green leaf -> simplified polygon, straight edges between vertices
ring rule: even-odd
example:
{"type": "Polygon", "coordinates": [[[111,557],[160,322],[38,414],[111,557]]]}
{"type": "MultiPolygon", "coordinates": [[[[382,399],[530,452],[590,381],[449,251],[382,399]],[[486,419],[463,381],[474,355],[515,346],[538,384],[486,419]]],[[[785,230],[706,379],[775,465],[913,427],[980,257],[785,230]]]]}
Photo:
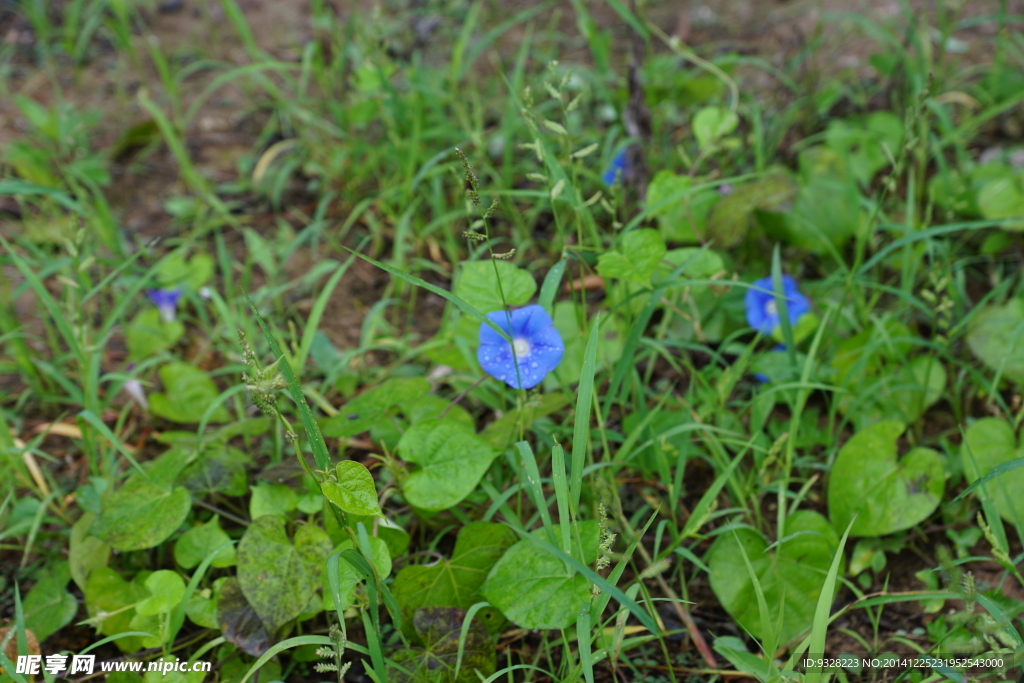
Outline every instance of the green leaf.
{"type": "MultiPolygon", "coordinates": [[[[231,539],[219,526],[219,517],[215,516],[208,523],[195,526],[184,533],[176,542],[174,548],[175,561],[186,570],[197,566],[212,552],[231,539]]],[[[236,552],[234,546],[227,546],[218,553],[211,563],[213,567],[222,568],[233,566],[236,562],[236,552]]]]}
{"type": "Polygon", "coordinates": [[[788,208],[797,192],[797,188],[789,173],[782,169],[771,169],[760,180],[740,185],[714,205],[708,217],[705,238],[717,249],[728,249],[739,245],[745,238],[750,228],[751,221],[756,212],[780,213],[788,208]]]}
{"type": "Polygon", "coordinates": [[[84,591],[89,575],[97,569],[107,566],[111,550],[110,546],[98,538],[90,534],[92,526],[97,516],[94,512],[85,512],[72,527],[69,542],[69,563],[71,577],[79,587],[84,591]]]}
{"type": "Polygon", "coordinates": [[[508,306],[519,306],[527,303],[533,296],[537,289],[537,284],[530,273],[506,261],[487,261],[464,261],[461,266],[461,274],[455,287],[454,294],[484,313],[503,310],[508,306]]]}
{"type": "MultiPolygon", "coordinates": [[[[154,393],[149,396],[151,410],[153,414],[171,421],[181,423],[199,423],[204,414],[220,393],[214,383],[204,371],[188,363],[176,362],[160,367],[159,374],[166,393],[154,393]]],[[[213,413],[210,422],[225,422],[231,419],[226,409],[221,405],[213,413]]]]}
{"type": "Polygon", "coordinates": [[[466,611],[454,608],[435,607],[417,609],[414,619],[414,627],[425,648],[408,648],[399,651],[392,656],[393,662],[411,671],[411,675],[393,668],[388,670],[387,679],[390,683],[476,683],[493,674],[496,669],[495,646],[489,632],[475,618],[468,628],[461,648],[460,643],[466,611]],[[454,675],[458,664],[460,673],[454,675]]]}
{"type": "Polygon", "coordinates": [[[976,200],[982,214],[986,219],[1018,219],[1006,221],[1002,226],[1004,229],[1019,232],[1024,230],[1024,184],[1021,177],[1012,173],[1011,169],[1006,169],[1006,173],[1001,177],[987,181],[977,191],[976,200]]]}
{"type": "Polygon", "coordinates": [[[149,575],[146,579],[145,584],[150,593],[149,597],[136,604],[136,613],[145,616],[151,616],[169,612],[181,601],[185,593],[185,585],[183,579],[175,572],[168,570],[158,570],[149,575]]]}
{"type": "Polygon", "coordinates": [[[904,129],[902,118],[886,110],[868,115],[862,121],[836,120],[831,122],[825,132],[826,146],[841,158],[846,159],[851,174],[863,185],[867,185],[877,172],[891,165],[890,158],[898,158],[903,141],[904,129]],[[887,147],[889,154],[884,151],[887,147]]]}
{"type": "Polygon", "coordinates": [[[830,517],[836,528],[845,528],[859,511],[851,531],[853,536],[881,536],[912,527],[927,518],[937,507],[944,491],[945,477],[941,457],[933,450],[926,448],[914,448],[898,462],[896,441],[906,428],[904,424],[894,420],[886,420],[861,430],[844,445],[837,456],[830,475],[828,492],[830,517]]]}
{"type": "Polygon", "coordinates": [[[374,481],[371,474],[365,466],[355,461],[341,461],[336,468],[337,482],[328,480],[321,483],[321,489],[326,498],[345,512],[360,515],[383,516],[380,509],[374,481]]]}
{"type": "Polygon", "coordinates": [[[68,593],[65,589],[71,577],[69,564],[63,560],[51,566],[43,577],[38,580],[25,598],[22,607],[26,628],[34,633],[40,643],[72,621],[77,611],[78,603],[74,596],[68,593]]]}
{"type": "MultiPolygon", "coordinates": [[[[523,628],[532,629],[568,628],[575,622],[579,613],[588,603],[591,593],[591,583],[587,578],[569,569],[563,561],[552,555],[538,551],[537,546],[527,538],[510,547],[492,569],[481,589],[481,593],[508,618],[523,628]]],[[[594,563],[598,553],[599,529],[596,521],[588,520],[571,527],[572,555],[585,564],[594,563]]],[[[556,538],[560,538],[560,525],[554,525],[556,538]]],[[[533,533],[541,538],[546,532],[542,529],[533,533]]]]}
{"type": "Polygon", "coordinates": [[[267,515],[275,515],[287,520],[287,513],[295,509],[298,502],[298,496],[295,491],[285,484],[273,484],[265,482],[260,482],[255,486],[251,487],[252,493],[249,506],[250,518],[255,519],[267,515]]]}
{"type": "Polygon", "coordinates": [[[791,211],[784,219],[781,230],[773,230],[766,225],[766,233],[795,246],[820,254],[831,254],[831,247],[840,248],[860,230],[864,224],[864,214],[860,207],[860,193],[855,183],[850,180],[842,180],[823,175],[815,175],[799,189],[791,211]]]}
{"type": "Polygon", "coordinates": [[[345,404],[336,415],[325,422],[321,428],[325,437],[346,437],[365,432],[379,422],[388,420],[387,410],[400,403],[413,400],[427,394],[431,388],[426,378],[418,377],[410,378],[393,378],[367,391],[345,404]]]}
{"type": "Polygon", "coordinates": [[[639,229],[626,233],[622,240],[622,251],[613,251],[601,255],[598,260],[598,273],[604,277],[615,278],[647,285],[667,250],[662,237],[655,229],[639,229]]]}
{"type": "Polygon", "coordinates": [[[186,616],[195,624],[205,628],[219,629],[219,624],[217,618],[217,600],[213,597],[205,597],[199,592],[192,595],[186,608],[186,616]]]}
{"type": "Polygon", "coordinates": [[[781,621],[778,643],[785,643],[807,630],[813,622],[816,605],[838,544],[837,534],[827,520],[815,511],[800,510],[787,518],[786,527],[789,535],[771,551],[767,550],[768,544],[759,532],[746,527],[723,533],[712,546],[705,559],[711,570],[709,576],[712,589],[722,605],[738,624],[762,641],[769,631],[761,620],[754,584],[740,550],[741,542],[764,594],[772,627],[781,621]]]}
{"type": "Polygon", "coordinates": [[[495,456],[495,451],[485,442],[462,426],[442,420],[426,420],[411,427],[403,436],[398,445],[398,451],[403,459],[420,467],[408,476],[403,485],[403,492],[409,503],[423,510],[433,511],[446,509],[457,504],[474,490],[495,456]]]}
{"type": "MultiPolygon", "coordinates": [[[[343,600],[342,612],[352,605],[354,588],[363,580],[361,575],[347,562],[338,562],[338,569],[340,590],[343,600]]],[[[386,544],[382,539],[376,536],[370,536],[369,541],[374,567],[382,580],[390,575],[392,567],[392,557],[386,544]]],[[[327,574],[327,563],[323,563],[321,574],[321,582],[323,589],[323,610],[335,610],[336,607],[327,574]]],[[[331,554],[354,548],[352,540],[343,542],[333,550],[331,554]]]]}
{"type": "MultiPolygon", "coordinates": [[[[479,591],[491,569],[508,548],[516,542],[517,535],[502,523],[472,522],[460,529],[451,559],[438,562],[430,566],[413,565],[403,568],[394,579],[393,594],[402,608],[403,616],[412,623],[414,611],[423,607],[455,607],[466,610],[484,599],[479,591]]],[[[481,610],[477,615],[493,634],[499,630],[503,621],[500,612],[494,608],[488,607],[481,610]]]]}
{"type": "Polygon", "coordinates": [[[648,211],[665,204],[651,213],[658,222],[660,233],[666,241],[689,243],[699,243],[706,233],[706,225],[709,213],[722,196],[711,186],[686,194],[682,194],[693,185],[693,179],[688,176],[675,174],[667,169],[656,174],[648,187],[646,201],[648,211]]]}
{"type": "Polygon", "coordinates": [[[245,465],[251,460],[244,452],[236,448],[228,447],[221,443],[211,443],[204,446],[202,455],[194,462],[186,466],[178,476],[177,483],[185,487],[191,492],[198,495],[209,493],[220,493],[224,495],[239,497],[244,495],[248,490],[245,465]]]}
{"type": "Polygon", "coordinates": [[[692,129],[700,148],[703,150],[722,137],[729,134],[735,130],[738,124],[738,116],[728,109],[712,106],[701,108],[694,117],[692,123],[692,129]]]}
{"type": "Polygon", "coordinates": [[[254,520],[240,541],[237,550],[238,580],[245,597],[263,622],[268,633],[272,634],[301,613],[310,602],[319,583],[320,565],[326,560],[332,545],[325,532],[315,526],[303,525],[297,530],[294,545],[287,535],[283,519],[268,515],[254,520]]]}
{"type": "Polygon", "coordinates": [[[186,286],[196,293],[212,276],[215,269],[215,261],[211,255],[203,253],[197,253],[187,260],[179,254],[172,255],[163,260],[157,272],[157,277],[163,288],[172,288],[178,286],[186,286]]]}
{"type": "Polygon", "coordinates": [[[100,517],[94,524],[92,531],[101,540],[120,551],[139,550],[157,546],[169,537],[184,521],[191,507],[191,498],[187,489],[178,485],[172,488],[159,486],[138,475],[131,479],[105,502],[100,517]]]}
{"type": "Polygon", "coordinates": [[[159,353],[171,347],[181,339],[185,331],[185,325],[179,320],[164,323],[157,308],[150,307],[140,311],[125,327],[125,342],[129,351],[129,359],[136,362],[159,353]]]}
{"type": "MultiPolygon", "coordinates": [[[[1018,447],[1011,425],[1003,420],[995,418],[983,418],[970,426],[965,435],[965,443],[961,450],[964,472],[968,482],[973,483],[997,467],[1024,456],[1024,447],[1018,447]]],[[[1018,468],[1004,473],[979,487],[991,498],[1001,517],[1012,524],[1021,524],[1024,520],[1024,502],[1020,494],[1024,489],[1024,468],[1018,468]]]]}
{"type": "MultiPolygon", "coordinates": [[[[91,572],[84,591],[87,610],[91,619],[104,614],[110,615],[100,621],[96,628],[100,634],[111,636],[131,630],[129,626],[136,611],[130,606],[139,601],[148,597],[142,585],[147,572],[140,572],[141,580],[128,583],[113,569],[104,567],[91,572]]],[[[116,640],[115,644],[124,652],[134,652],[141,648],[141,639],[137,635],[116,640]]]]}
{"type": "Polygon", "coordinates": [[[974,315],[967,337],[968,344],[972,352],[989,368],[997,371],[1001,369],[1002,375],[1020,384],[1024,384],[1024,299],[1017,298],[1009,300],[1004,306],[988,305],[974,315]]]}
{"type": "Polygon", "coordinates": [[[270,647],[270,637],[263,622],[244,594],[237,578],[231,576],[222,585],[217,598],[217,621],[225,639],[251,656],[259,656],[270,647]]]}

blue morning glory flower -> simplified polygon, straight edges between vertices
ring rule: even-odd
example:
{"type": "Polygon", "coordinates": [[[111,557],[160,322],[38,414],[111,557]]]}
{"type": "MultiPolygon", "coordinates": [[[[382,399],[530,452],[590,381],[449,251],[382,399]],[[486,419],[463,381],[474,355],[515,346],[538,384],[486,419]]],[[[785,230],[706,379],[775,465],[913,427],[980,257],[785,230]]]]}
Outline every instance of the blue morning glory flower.
{"type": "MultiPolygon", "coordinates": [[[[780,324],[780,320],[771,277],[766,277],[753,282],[753,287],[747,290],[745,299],[747,320],[751,327],[766,335],[770,334],[780,324]]],[[[796,281],[789,275],[782,275],[783,295],[785,297],[791,324],[795,324],[802,315],[810,311],[810,302],[799,290],[796,281]]]]}
{"type": "Polygon", "coordinates": [[[478,361],[485,372],[516,389],[528,389],[537,385],[561,362],[564,352],[564,343],[549,314],[540,305],[532,305],[512,311],[495,311],[486,316],[513,339],[511,344],[485,322],[481,324],[479,335],[478,361]]]}
{"type": "Polygon", "coordinates": [[[612,161],[602,177],[603,182],[608,186],[612,186],[625,173],[626,165],[626,151],[624,148],[612,161]]]}
{"type": "Polygon", "coordinates": [[[182,295],[182,290],[177,287],[170,289],[155,289],[147,290],[147,296],[157,307],[160,313],[161,319],[165,322],[173,322],[176,318],[176,310],[178,302],[182,295]]]}

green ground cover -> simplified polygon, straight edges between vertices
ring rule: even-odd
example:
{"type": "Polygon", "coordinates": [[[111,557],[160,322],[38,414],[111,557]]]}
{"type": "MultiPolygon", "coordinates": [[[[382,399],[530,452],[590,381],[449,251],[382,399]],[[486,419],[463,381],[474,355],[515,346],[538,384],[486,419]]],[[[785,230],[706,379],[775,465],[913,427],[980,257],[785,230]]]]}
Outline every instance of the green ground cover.
{"type": "Polygon", "coordinates": [[[212,662],[211,672],[94,673],[113,681],[433,681],[1017,681],[1024,673],[1024,405],[1024,10],[1011,3],[901,3],[889,14],[772,5],[807,36],[776,51],[785,22],[766,23],[762,43],[736,46],[717,38],[702,4],[682,11],[659,2],[419,3],[336,7],[321,0],[295,6],[225,0],[207,6],[140,0],[23,1],[0,5],[0,554],[0,681],[88,679],[86,672],[17,669],[26,656],[93,654],[98,662],[212,662]]]}

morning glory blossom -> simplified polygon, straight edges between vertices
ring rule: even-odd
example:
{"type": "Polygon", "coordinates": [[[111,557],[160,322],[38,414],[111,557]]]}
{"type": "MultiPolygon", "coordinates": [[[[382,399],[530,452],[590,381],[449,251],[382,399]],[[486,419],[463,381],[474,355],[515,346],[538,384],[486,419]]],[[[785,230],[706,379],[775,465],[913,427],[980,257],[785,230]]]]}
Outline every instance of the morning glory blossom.
{"type": "MultiPolygon", "coordinates": [[[[766,277],[753,282],[753,287],[747,290],[745,299],[747,320],[751,327],[766,335],[770,334],[780,323],[780,318],[775,297],[771,277],[766,277]]],[[[783,294],[788,310],[791,324],[795,324],[802,315],[810,311],[810,302],[799,290],[796,282],[790,275],[782,275],[783,294]]]]}
{"type": "Polygon", "coordinates": [[[166,323],[173,322],[176,318],[176,311],[178,302],[182,295],[182,290],[178,287],[168,289],[155,289],[147,290],[147,296],[158,308],[161,318],[166,323]]]}
{"type": "Polygon", "coordinates": [[[513,339],[511,344],[485,322],[481,324],[479,335],[478,361],[485,372],[515,389],[536,387],[561,362],[564,352],[564,343],[549,314],[540,305],[532,305],[512,311],[495,311],[486,316],[513,339]]]}
{"type": "MultiPolygon", "coordinates": [[[[134,378],[126,381],[123,386],[124,391],[146,411],[149,407],[148,400],[144,389],[140,381],[134,378]]],[[[126,369],[130,373],[134,368],[134,364],[129,364],[126,369]]]]}
{"type": "Polygon", "coordinates": [[[624,175],[626,167],[626,150],[623,148],[613,160],[601,178],[606,186],[611,186],[624,175]]]}

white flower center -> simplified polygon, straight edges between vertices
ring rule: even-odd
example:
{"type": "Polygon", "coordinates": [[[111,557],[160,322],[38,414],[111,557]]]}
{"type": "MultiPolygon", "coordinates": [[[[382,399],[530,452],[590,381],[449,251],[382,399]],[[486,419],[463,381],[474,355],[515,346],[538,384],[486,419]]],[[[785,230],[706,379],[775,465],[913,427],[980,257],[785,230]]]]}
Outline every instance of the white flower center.
{"type": "Polygon", "coordinates": [[[765,305],[765,311],[767,315],[771,316],[775,316],[778,314],[777,309],[776,301],[773,299],[768,301],[765,305]]]}
{"type": "Polygon", "coordinates": [[[514,355],[518,358],[521,359],[528,357],[531,351],[531,347],[527,339],[514,339],[512,346],[514,355]]]}

